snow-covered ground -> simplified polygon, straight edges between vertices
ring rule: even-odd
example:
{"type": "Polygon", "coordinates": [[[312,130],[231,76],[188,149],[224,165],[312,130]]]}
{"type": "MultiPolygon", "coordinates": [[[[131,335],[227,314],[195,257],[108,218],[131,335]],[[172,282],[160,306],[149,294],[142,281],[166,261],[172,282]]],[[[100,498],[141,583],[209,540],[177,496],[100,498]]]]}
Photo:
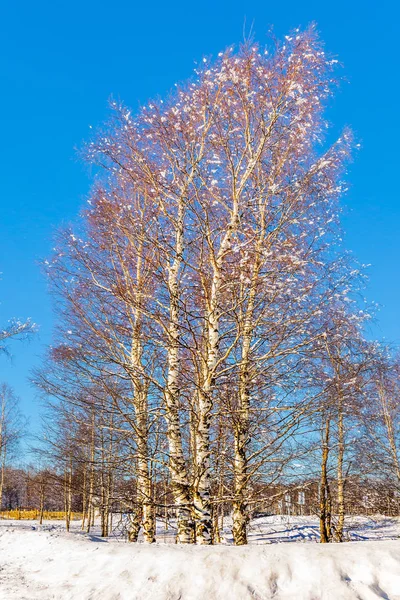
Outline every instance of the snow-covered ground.
{"type": "Polygon", "coordinates": [[[79,523],[75,523],[71,534],[66,534],[61,523],[49,522],[40,527],[35,521],[0,521],[0,600],[227,600],[266,599],[283,600],[400,599],[400,520],[382,517],[352,519],[349,540],[363,540],[341,544],[319,545],[317,521],[311,517],[275,517],[256,518],[250,526],[250,546],[238,548],[231,545],[229,533],[225,531],[225,544],[213,547],[184,547],[162,543],[172,540],[172,530],[164,533],[158,523],[160,542],[150,547],[143,544],[128,544],[118,534],[105,541],[99,537],[97,528],[89,535],[79,532],[79,523]],[[288,544],[275,542],[306,542],[288,544]]]}
{"type": "MultiPolygon", "coordinates": [[[[319,542],[319,523],[317,518],[310,516],[280,516],[276,515],[255,519],[250,523],[248,538],[249,544],[265,544],[285,542],[319,542]]],[[[345,536],[348,541],[385,540],[400,539],[400,519],[381,516],[365,517],[347,517],[345,536]]],[[[230,531],[230,527],[225,527],[224,532],[224,540],[228,543],[233,543],[233,538],[230,531]]]]}

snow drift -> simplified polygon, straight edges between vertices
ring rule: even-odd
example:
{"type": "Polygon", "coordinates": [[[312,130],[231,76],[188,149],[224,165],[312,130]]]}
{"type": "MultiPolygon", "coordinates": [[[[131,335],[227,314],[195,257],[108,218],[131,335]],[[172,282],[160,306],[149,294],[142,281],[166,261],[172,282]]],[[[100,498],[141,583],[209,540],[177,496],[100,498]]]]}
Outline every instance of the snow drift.
{"type": "Polygon", "coordinates": [[[275,544],[241,547],[224,546],[210,547],[187,547],[157,544],[151,546],[104,541],[99,538],[63,533],[56,528],[39,530],[28,524],[13,525],[2,522],[0,529],[0,596],[2,600],[201,600],[220,600],[272,599],[277,600],[358,599],[367,600],[381,598],[393,600],[400,599],[400,541],[352,542],[343,544],[321,545],[309,543],[275,544]]]}

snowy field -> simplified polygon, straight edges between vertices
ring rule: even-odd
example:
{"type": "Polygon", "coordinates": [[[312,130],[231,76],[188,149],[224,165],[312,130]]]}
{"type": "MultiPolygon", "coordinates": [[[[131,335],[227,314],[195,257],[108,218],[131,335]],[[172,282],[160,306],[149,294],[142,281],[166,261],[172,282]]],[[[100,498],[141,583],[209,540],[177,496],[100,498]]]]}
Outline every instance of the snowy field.
{"type": "Polygon", "coordinates": [[[232,546],[229,532],[225,531],[224,544],[214,547],[182,547],[171,544],[173,531],[163,532],[162,523],[158,524],[159,543],[150,547],[143,544],[127,544],[117,533],[108,540],[101,539],[97,526],[90,535],[80,532],[78,522],[74,523],[72,532],[67,535],[61,523],[48,522],[40,526],[34,521],[0,521],[0,600],[227,600],[266,599],[283,600],[400,599],[400,520],[386,517],[352,518],[348,539],[355,540],[344,544],[318,545],[318,521],[311,517],[274,517],[256,518],[250,526],[250,546],[239,548],[232,546]]]}

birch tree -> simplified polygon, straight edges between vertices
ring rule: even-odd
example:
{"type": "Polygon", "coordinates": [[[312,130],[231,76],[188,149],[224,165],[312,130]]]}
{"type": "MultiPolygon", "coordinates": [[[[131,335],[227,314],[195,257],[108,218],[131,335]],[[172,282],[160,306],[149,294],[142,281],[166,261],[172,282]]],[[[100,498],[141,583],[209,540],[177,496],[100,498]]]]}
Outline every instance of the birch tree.
{"type": "MultiPolygon", "coordinates": [[[[131,539],[136,541],[140,526],[148,543],[155,540],[154,510],[159,496],[155,474],[169,472],[164,498],[171,497],[177,520],[177,542],[209,544],[218,539],[218,505],[227,502],[233,509],[233,532],[236,545],[247,543],[247,526],[258,487],[287,476],[295,456],[304,455],[309,442],[303,441],[314,414],[322,415],[321,390],[310,375],[316,363],[326,376],[324,393],[333,388],[327,372],[335,372],[336,427],[339,489],[344,487],[343,462],[344,425],[350,373],[357,361],[346,357],[346,376],[342,371],[342,347],[337,345],[337,332],[325,339],[332,305],[345,297],[349,271],[339,245],[338,202],[345,189],[343,178],[353,144],[351,132],[345,130],[330,148],[325,142],[324,109],[335,88],[334,61],[327,56],[314,28],[295,32],[269,50],[250,43],[221,52],[213,62],[205,58],[192,80],[178,87],[167,99],[150,102],[135,115],[125,105],[111,102],[112,116],[85,147],[84,158],[98,167],[98,175],[79,225],[60,232],[48,270],[58,309],[58,323],[51,375],[42,377],[43,388],[59,397],[61,408],[75,407],[71,417],[89,430],[93,418],[96,423],[97,454],[102,450],[135,478],[137,515],[132,519],[131,539]]],[[[93,472],[85,482],[85,498],[93,497],[93,472]]],[[[324,412],[325,440],[330,437],[330,412],[324,412]]],[[[94,454],[89,436],[83,454],[94,454]]],[[[106,472],[104,463],[99,472],[102,481],[106,472]]],[[[327,440],[324,462],[328,464],[327,440]]]]}

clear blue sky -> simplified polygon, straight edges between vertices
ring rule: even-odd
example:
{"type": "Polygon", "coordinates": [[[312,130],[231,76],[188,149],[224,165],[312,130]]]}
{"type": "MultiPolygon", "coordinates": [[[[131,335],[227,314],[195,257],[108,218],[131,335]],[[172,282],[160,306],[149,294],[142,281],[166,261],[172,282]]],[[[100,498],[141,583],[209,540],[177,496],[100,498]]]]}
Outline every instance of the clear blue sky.
{"type": "Polygon", "coordinates": [[[343,85],[329,114],[337,132],[342,125],[351,125],[363,146],[350,170],[351,189],[345,200],[348,209],[345,217],[346,245],[363,263],[372,263],[367,298],[382,305],[375,336],[400,343],[399,307],[400,303],[399,166],[399,72],[398,25],[400,14],[397,2],[351,0],[270,2],[250,0],[244,1],[162,2],[102,1],[36,2],[6,0],[2,5],[0,31],[1,92],[0,97],[1,140],[0,221],[0,324],[12,316],[31,317],[40,326],[40,334],[29,344],[12,343],[13,361],[0,357],[0,380],[7,380],[21,397],[23,410],[30,416],[33,430],[37,429],[38,403],[27,379],[32,368],[39,364],[44,345],[50,342],[52,325],[51,303],[37,262],[51,253],[51,236],[57,226],[74,218],[83,204],[91,181],[85,168],[75,160],[74,148],[89,136],[89,125],[97,125],[107,117],[107,101],[112,94],[134,108],[153,96],[166,93],[176,82],[191,76],[194,62],[242,39],[244,22],[248,30],[252,23],[256,38],[262,42],[271,24],[279,38],[291,29],[316,21],[327,48],[343,62],[349,83],[343,85]]]}

